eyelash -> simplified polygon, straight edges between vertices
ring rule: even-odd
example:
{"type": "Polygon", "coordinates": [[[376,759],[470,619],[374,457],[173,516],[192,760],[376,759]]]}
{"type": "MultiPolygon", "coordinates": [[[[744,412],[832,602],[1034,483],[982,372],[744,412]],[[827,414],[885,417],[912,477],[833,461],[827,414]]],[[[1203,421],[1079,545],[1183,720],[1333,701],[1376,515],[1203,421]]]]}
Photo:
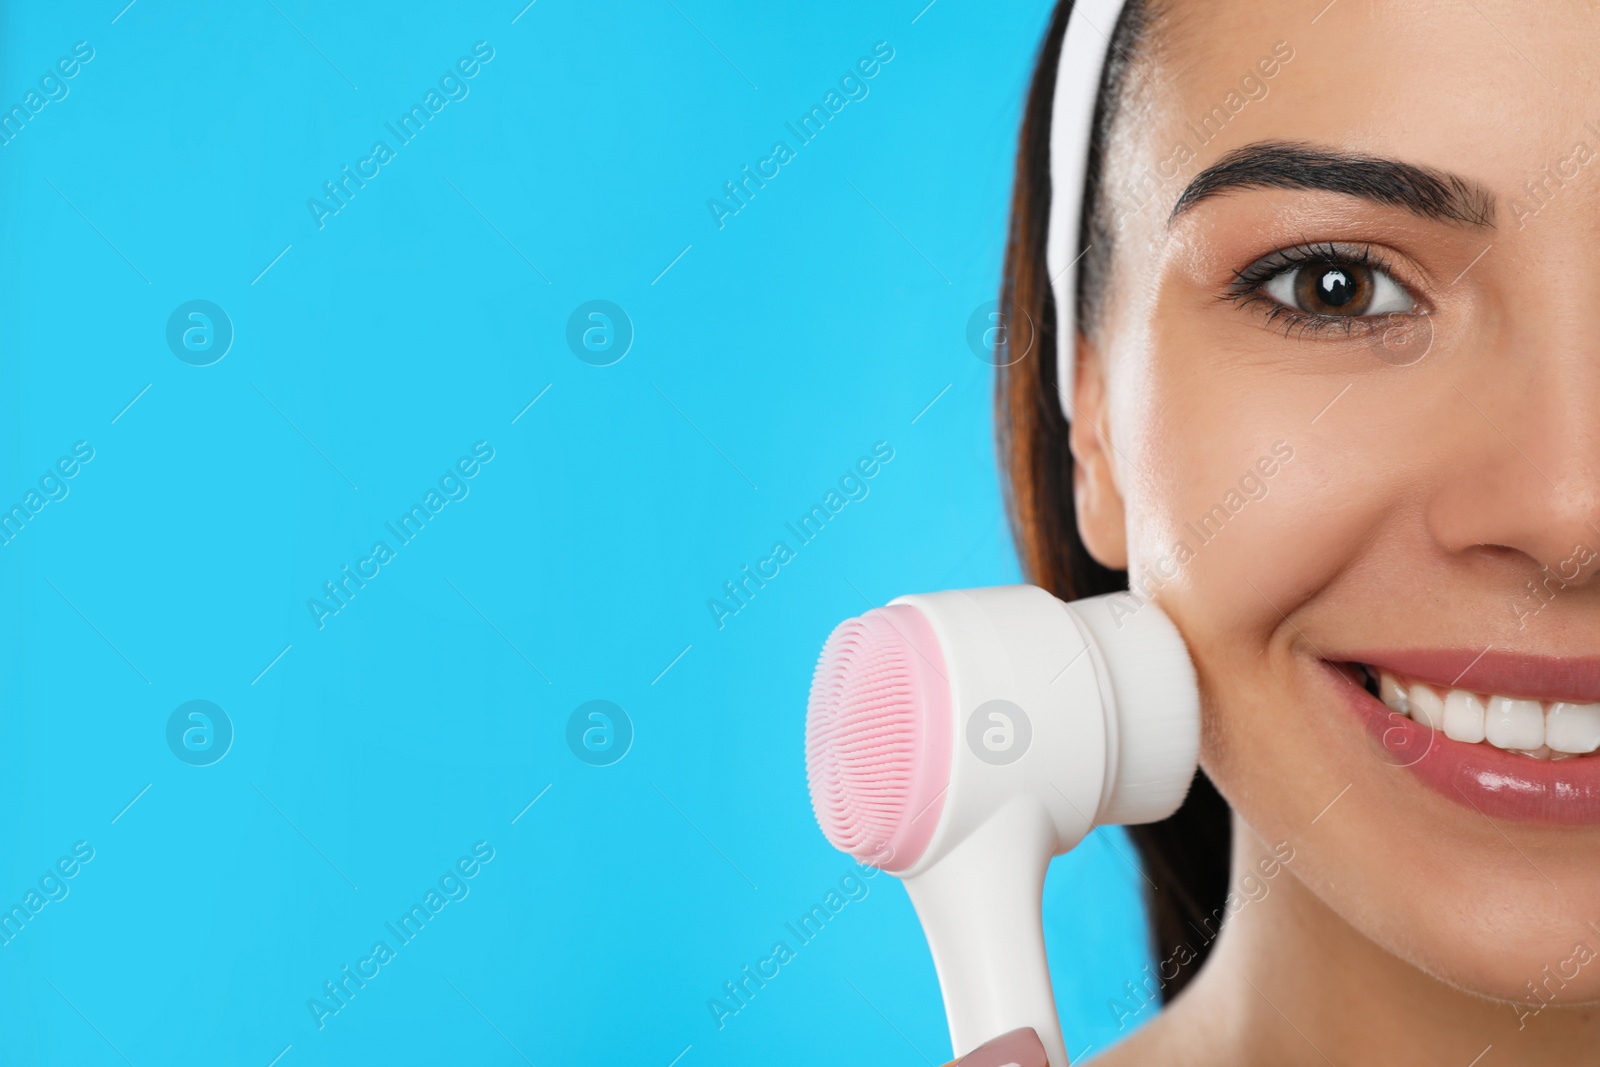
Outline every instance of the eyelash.
{"type": "Polygon", "coordinates": [[[1342,246],[1329,242],[1307,242],[1274,251],[1241,271],[1237,271],[1224,296],[1242,310],[1258,303],[1265,306],[1263,325],[1281,324],[1287,337],[1298,332],[1299,336],[1331,330],[1341,331],[1345,337],[1378,329],[1389,316],[1325,316],[1304,312],[1284,304],[1261,290],[1265,284],[1284,273],[1309,263],[1329,263],[1366,268],[1386,274],[1410,294],[1410,288],[1397,278],[1388,260],[1370,245],[1342,246]]]}

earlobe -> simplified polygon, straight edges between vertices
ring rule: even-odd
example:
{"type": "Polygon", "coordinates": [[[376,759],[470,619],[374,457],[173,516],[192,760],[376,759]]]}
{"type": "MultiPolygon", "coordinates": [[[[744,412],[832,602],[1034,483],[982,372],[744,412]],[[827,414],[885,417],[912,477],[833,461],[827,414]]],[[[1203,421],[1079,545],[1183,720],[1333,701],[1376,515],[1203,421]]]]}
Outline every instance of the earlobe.
{"type": "Polygon", "coordinates": [[[1127,568],[1127,545],[1124,502],[1118,480],[1117,457],[1110,440],[1109,409],[1101,357],[1095,346],[1081,332],[1077,334],[1069,444],[1074,463],[1074,498],[1079,535],[1091,556],[1103,566],[1121,571],[1127,568]]]}

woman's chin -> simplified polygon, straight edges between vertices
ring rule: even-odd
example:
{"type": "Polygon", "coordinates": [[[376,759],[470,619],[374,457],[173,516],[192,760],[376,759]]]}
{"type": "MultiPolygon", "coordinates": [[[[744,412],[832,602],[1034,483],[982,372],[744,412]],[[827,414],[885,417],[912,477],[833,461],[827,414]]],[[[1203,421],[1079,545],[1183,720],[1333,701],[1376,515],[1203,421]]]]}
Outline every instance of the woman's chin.
{"type": "MultiPolygon", "coordinates": [[[[1506,927],[1483,937],[1474,924],[1446,920],[1422,931],[1407,944],[1403,942],[1384,946],[1423,972],[1453,988],[1505,1005],[1509,1018],[1526,1023],[1528,1017],[1556,1009],[1564,1010],[1600,1004],[1600,941],[1591,930],[1588,937],[1574,937],[1569,930],[1550,923],[1530,924],[1523,913],[1516,913],[1506,927]]],[[[1519,907],[1513,902],[1507,910],[1519,907]]]]}
{"type": "MultiPolygon", "coordinates": [[[[1256,657],[1254,678],[1207,695],[1213,707],[1204,760],[1208,772],[1242,819],[1263,841],[1287,840],[1295,851],[1288,869],[1332,915],[1375,946],[1452,987],[1507,1004],[1508,1018],[1600,1001],[1600,915],[1585,911],[1600,900],[1600,826],[1584,793],[1569,786],[1600,769],[1600,756],[1551,763],[1485,746],[1461,743],[1394,713],[1358,682],[1359,673],[1303,652],[1256,657]],[[1474,789],[1507,774],[1530,779],[1537,796],[1497,797],[1474,789]]],[[[1248,677],[1244,663],[1230,663],[1221,677],[1248,677]]]]}

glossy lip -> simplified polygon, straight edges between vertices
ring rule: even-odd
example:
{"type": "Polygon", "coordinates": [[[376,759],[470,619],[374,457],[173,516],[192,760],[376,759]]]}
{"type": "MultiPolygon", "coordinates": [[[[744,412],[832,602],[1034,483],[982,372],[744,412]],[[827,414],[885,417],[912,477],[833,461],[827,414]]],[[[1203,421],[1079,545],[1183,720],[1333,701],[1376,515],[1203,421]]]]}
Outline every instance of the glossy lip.
{"type": "MultiPolygon", "coordinates": [[[[1490,745],[1460,743],[1393,711],[1344,674],[1334,663],[1324,660],[1320,662],[1344,702],[1365,726],[1380,760],[1398,770],[1413,774],[1428,788],[1491,819],[1565,827],[1600,825],[1600,755],[1563,760],[1541,760],[1501,750],[1490,745]]],[[[1437,685],[1446,686],[1452,673],[1435,669],[1456,653],[1428,653],[1379,654],[1373,658],[1414,680],[1444,677],[1437,685]],[[1399,666],[1408,662],[1423,668],[1414,673],[1399,666]]],[[[1510,660],[1503,655],[1481,675],[1474,665],[1472,690],[1488,681],[1537,683],[1530,663],[1550,664],[1549,658],[1521,657],[1523,664],[1506,667],[1510,660]]],[[[1594,670],[1596,660],[1560,661],[1577,668],[1560,676],[1561,689],[1547,699],[1595,691],[1571,688],[1594,670]]],[[[1500,691],[1509,696],[1533,696],[1539,685],[1519,684],[1500,691]]],[[[1455,660],[1455,675],[1471,659],[1455,660]]],[[[1346,663],[1373,661],[1351,657],[1346,663]]]]}

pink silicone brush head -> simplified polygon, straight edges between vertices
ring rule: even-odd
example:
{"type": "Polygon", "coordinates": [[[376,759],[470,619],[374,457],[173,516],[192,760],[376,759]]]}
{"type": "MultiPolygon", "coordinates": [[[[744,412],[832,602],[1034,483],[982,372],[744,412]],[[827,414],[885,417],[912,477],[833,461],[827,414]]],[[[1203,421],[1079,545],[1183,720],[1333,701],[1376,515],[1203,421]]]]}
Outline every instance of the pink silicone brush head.
{"type": "Polygon", "coordinates": [[[929,620],[913,606],[897,605],[873,610],[839,625],[827,640],[814,673],[807,713],[806,760],[813,809],[824,834],[837,849],[892,873],[910,867],[923,854],[939,821],[950,773],[952,732],[949,685],[943,654],[929,620]]]}

